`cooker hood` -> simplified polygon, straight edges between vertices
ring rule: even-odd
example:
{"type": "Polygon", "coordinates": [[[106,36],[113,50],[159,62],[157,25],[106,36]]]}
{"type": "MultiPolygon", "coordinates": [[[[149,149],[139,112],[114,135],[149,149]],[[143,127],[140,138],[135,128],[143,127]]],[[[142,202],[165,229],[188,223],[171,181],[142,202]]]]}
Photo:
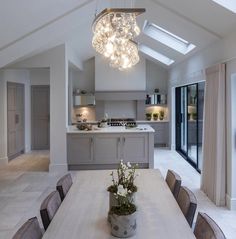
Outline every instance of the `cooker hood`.
{"type": "Polygon", "coordinates": [[[144,91],[97,91],[96,93],[95,91],[95,96],[96,100],[105,101],[120,101],[137,100],[145,100],[146,98],[146,92],[144,91]]]}

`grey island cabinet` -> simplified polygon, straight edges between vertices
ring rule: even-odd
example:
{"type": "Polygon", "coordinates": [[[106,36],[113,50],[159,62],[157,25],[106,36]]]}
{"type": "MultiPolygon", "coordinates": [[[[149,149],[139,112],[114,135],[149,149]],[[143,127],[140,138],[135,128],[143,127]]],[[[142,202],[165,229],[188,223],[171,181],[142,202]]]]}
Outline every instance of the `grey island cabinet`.
{"type": "Polygon", "coordinates": [[[124,127],[108,127],[99,129],[95,128],[90,131],[82,131],[77,129],[73,126],[69,126],[67,133],[67,151],[68,167],[70,170],[85,169],[103,169],[116,168],[116,167],[122,158],[125,162],[138,163],[140,168],[154,168],[154,129],[147,125],[140,125],[136,128],[128,129],[124,127]]]}

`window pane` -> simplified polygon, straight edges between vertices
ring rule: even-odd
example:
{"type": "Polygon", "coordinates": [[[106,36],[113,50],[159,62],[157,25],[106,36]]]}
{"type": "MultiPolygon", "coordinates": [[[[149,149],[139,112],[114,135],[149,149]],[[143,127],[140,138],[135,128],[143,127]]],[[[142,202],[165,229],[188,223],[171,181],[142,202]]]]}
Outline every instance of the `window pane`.
{"type": "Polygon", "coordinates": [[[196,85],[191,85],[187,87],[188,93],[188,155],[191,160],[195,163],[197,164],[197,85],[195,84],[196,85]]]}

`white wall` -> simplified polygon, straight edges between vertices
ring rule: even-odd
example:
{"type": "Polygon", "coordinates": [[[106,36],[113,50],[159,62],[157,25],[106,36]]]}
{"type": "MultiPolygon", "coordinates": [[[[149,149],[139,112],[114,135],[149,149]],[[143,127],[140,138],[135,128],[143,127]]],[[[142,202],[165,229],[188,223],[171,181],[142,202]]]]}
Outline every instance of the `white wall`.
{"type": "Polygon", "coordinates": [[[0,96],[1,99],[0,104],[0,111],[1,109],[0,120],[1,124],[0,129],[0,134],[1,144],[0,149],[1,147],[0,153],[0,157],[3,161],[1,162],[6,163],[7,161],[7,82],[11,82],[24,84],[25,94],[25,126],[24,124],[25,132],[25,151],[28,152],[31,150],[31,122],[30,99],[30,77],[29,72],[28,70],[16,69],[7,69],[1,71],[1,79],[0,85],[1,83],[0,96]]]}
{"type": "Polygon", "coordinates": [[[81,70],[83,70],[83,63],[76,52],[68,45],[65,45],[65,48],[67,60],[68,61],[69,61],[71,65],[72,63],[74,67],[77,68],[81,70]]]}
{"type": "Polygon", "coordinates": [[[154,89],[158,88],[160,93],[164,93],[167,94],[168,78],[168,70],[153,62],[148,60],[146,60],[146,89],[149,93],[153,93],[154,91],[154,89]]]}
{"type": "Polygon", "coordinates": [[[128,90],[136,91],[134,90],[141,91],[145,91],[146,89],[146,63],[145,59],[141,58],[139,63],[130,69],[129,69],[125,71],[120,71],[111,67],[110,68],[108,61],[100,56],[96,56],[95,59],[95,90],[98,91],[130,91],[128,90]]]}
{"type": "Polygon", "coordinates": [[[6,115],[7,109],[7,102],[6,81],[5,82],[3,71],[0,71],[0,166],[1,164],[5,164],[8,162],[7,151],[7,113],[6,115]]]}
{"type": "Polygon", "coordinates": [[[68,70],[69,54],[67,55],[66,49],[66,45],[60,45],[45,52],[18,63],[14,67],[31,68],[45,68],[50,67],[50,162],[49,171],[60,171],[64,172],[67,171],[67,145],[66,140],[68,120],[68,70]]]}
{"type": "Polygon", "coordinates": [[[48,68],[38,68],[36,69],[30,69],[30,81],[31,85],[50,85],[50,69],[48,68]]]}
{"type": "Polygon", "coordinates": [[[73,89],[76,89],[85,90],[88,92],[94,92],[95,90],[95,59],[94,57],[88,60],[83,63],[83,70],[76,70],[72,69],[73,85],[73,89]]]}
{"type": "Polygon", "coordinates": [[[204,69],[215,64],[223,62],[227,62],[227,93],[226,91],[227,99],[227,129],[228,127],[227,142],[228,146],[227,151],[227,205],[229,208],[236,209],[236,184],[234,183],[236,179],[236,166],[234,162],[236,157],[235,146],[235,125],[235,121],[233,110],[233,104],[236,100],[235,94],[236,88],[235,83],[235,77],[231,75],[236,72],[236,65],[233,59],[236,59],[236,34],[235,32],[226,38],[218,41],[213,44],[187,60],[171,69],[169,73],[169,86],[168,84],[169,99],[171,111],[171,138],[172,148],[175,149],[175,101],[174,90],[176,86],[188,84],[204,80],[204,69]]]}

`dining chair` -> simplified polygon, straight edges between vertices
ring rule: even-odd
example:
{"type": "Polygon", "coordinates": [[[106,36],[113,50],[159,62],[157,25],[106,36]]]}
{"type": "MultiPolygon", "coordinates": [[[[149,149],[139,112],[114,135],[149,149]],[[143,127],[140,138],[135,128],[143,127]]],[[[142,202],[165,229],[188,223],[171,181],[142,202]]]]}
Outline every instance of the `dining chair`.
{"type": "Polygon", "coordinates": [[[179,192],[181,184],[181,178],[177,173],[172,170],[168,170],[166,177],[166,182],[169,187],[175,198],[176,199],[177,199],[179,192]]]}
{"type": "Polygon", "coordinates": [[[177,202],[186,219],[190,226],[191,228],[192,226],[192,225],[195,213],[197,206],[197,201],[195,196],[193,192],[188,189],[187,187],[181,186],[180,189],[177,200],[177,202]]]}
{"type": "Polygon", "coordinates": [[[194,235],[195,235],[197,239],[226,239],[225,235],[224,234],[220,228],[213,219],[209,217],[206,213],[203,213],[199,212],[197,218],[196,224],[194,230],[194,235]]]}
{"type": "Polygon", "coordinates": [[[12,239],[41,239],[43,235],[42,236],[42,231],[39,225],[39,223],[37,217],[32,217],[34,218],[31,218],[22,225],[14,235],[12,239]]]}
{"type": "Polygon", "coordinates": [[[72,180],[71,174],[69,173],[68,173],[58,180],[56,188],[60,195],[61,199],[61,201],[63,201],[65,197],[73,183],[72,180]]]}
{"type": "Polygon", "coordinates": [[[57,211],[61,204],[61,199],[58,191],[54,191],[48,195],[44,200],[41,205],[40,209],[40,213],[42,220],[43,225],[45,230],[47,229],[50,223],[57,211]]]}

